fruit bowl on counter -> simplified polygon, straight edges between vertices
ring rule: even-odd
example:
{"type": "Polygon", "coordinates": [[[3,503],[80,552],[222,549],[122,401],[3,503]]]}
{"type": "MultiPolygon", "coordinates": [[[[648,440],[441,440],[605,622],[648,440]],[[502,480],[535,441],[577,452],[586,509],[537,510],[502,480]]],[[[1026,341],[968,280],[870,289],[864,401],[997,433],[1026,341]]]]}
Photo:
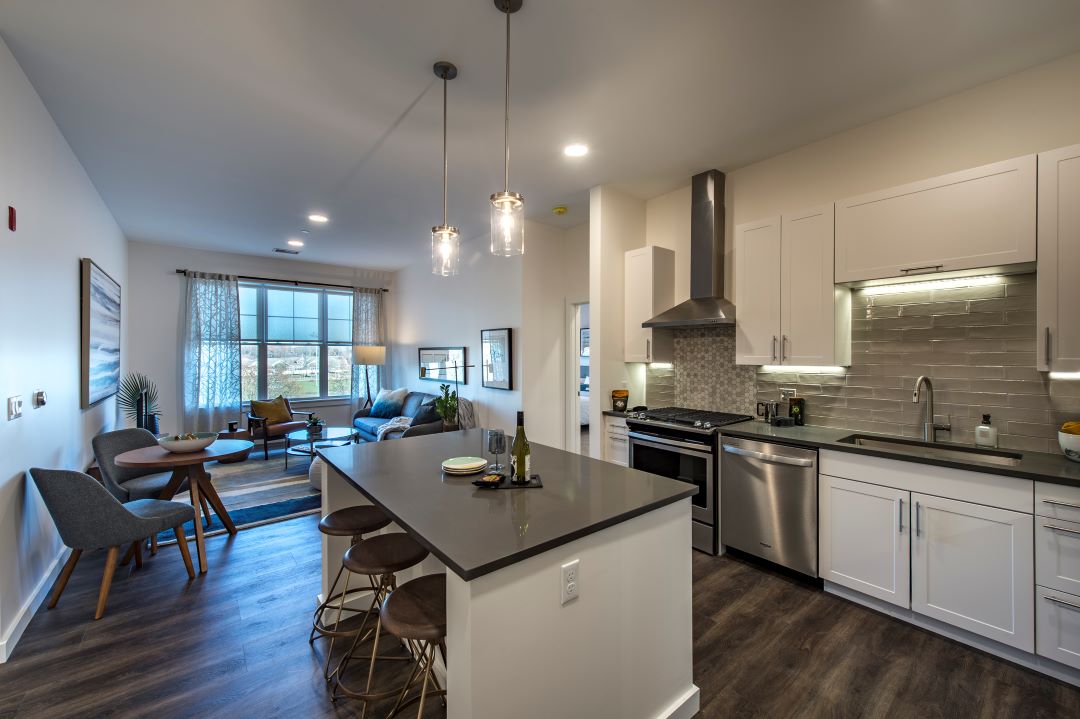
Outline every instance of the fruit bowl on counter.
{"type": "Polygon", "coordinates": [[[1058,433],[1059,444],[1066,457],[1074,461],[1080,462],[1080,422],[1065,422],[1058,433]]]}
{"type": "Polygon", "coordinates": [[[158,443],[162,448],[171,453],[191,453],[201,451],[217,440],[217,433],[191,433],[167,435],[158,439],[158,443]]]}

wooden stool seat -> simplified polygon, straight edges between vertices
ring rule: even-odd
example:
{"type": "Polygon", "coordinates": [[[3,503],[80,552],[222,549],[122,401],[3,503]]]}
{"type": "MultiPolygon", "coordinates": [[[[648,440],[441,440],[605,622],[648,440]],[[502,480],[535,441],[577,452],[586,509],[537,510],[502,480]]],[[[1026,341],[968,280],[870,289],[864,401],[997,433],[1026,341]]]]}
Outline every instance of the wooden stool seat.
{"type": "Polygon", "coordinates": [[[370,505],[348,507],[335,511],[322,518],[319,524],[319,530],[324,534],[332,536],[356,536],[373,532],[388,527],[391,521],[378,507],[370,505]]]}
{"type": "Polygon", "coordinates": [[[380,613],[383,629],[402,639],[440,643],[445,639],[447,626],[446,611],[446,574],[434,574],[420,577],[409,581],[394,590],[383,603],[380,613]]]}
{"type": "Polygon", "coordinates": [[[429,552],[407,534],[398,532],[373,536],[354,545],[347,550],[343,558],[344,568],[355,574],[374,576],[390,575],[417,565],[427,557],[429,552]]]}

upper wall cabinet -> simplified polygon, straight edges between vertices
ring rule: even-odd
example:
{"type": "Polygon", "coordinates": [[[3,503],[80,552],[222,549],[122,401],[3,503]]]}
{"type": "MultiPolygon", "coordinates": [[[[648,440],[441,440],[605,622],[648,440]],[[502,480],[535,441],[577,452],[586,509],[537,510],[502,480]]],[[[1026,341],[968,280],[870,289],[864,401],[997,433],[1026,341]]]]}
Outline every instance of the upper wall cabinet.
{"type": "Polygon", "coordinates": [[[735,258],[736,264],[736,363],[754,365],[776,364],[822,366],[850,364],[850,290],[835,287],[833,278],[834,234],[833,205],[825,205],[808,210],[741,225],[736,228],[735,258]]]}
{"type": "Polygon", "coordinates": [[[1038,229],[1037,325],[1039,333],[1037,347],[1037,366],[1039,370],[1066,371],[1080,371],[1080,323],[1075,316],[1080,305],[1080,284],[1076,277],[1080,264],[1080,145],[1070,146],[1038,155],[1039,178],[1038,229]]]}
{"type": "Polygon", "coordinates": [[[624,362],[671,362],[673,357],[673,336],[670,330],[642,328],[643,323],[674,306],[674,280],[675,252],[658,246],[645,246],[625,253],[624,296],[624,362]]]}
{"type": "Polygon", "coordinates": [[[843,200],[836,204],[836,282],[843,283],[1034,262],[1036,258],[1036,155],[1030,155],[843,200]]]}

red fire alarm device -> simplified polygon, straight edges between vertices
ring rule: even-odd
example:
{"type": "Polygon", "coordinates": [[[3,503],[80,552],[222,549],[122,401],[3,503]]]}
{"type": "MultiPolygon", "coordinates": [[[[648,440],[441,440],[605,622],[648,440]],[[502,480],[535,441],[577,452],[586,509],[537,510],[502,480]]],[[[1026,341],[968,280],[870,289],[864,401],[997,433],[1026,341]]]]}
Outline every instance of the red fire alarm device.
{"type": "Polygon", "coordinates": [[[14,232],[16,229],[16,211],[14,207],[8,206],[8,226],[10,231],[14,232]]]}

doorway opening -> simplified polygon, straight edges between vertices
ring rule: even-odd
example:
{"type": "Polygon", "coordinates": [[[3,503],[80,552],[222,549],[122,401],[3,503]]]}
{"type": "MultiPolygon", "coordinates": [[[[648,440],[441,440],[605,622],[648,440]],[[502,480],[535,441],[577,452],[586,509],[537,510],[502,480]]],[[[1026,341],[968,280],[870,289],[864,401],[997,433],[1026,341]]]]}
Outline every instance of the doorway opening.
{"type": "Polygon", "coordinates": [[[568,303],[567,310],[568,342],[566,382],[567,432],[566,445],[569,451],[588,456],[590,451],[590,429],[589,422],[590,382],[589,303],[568,303]]]}

